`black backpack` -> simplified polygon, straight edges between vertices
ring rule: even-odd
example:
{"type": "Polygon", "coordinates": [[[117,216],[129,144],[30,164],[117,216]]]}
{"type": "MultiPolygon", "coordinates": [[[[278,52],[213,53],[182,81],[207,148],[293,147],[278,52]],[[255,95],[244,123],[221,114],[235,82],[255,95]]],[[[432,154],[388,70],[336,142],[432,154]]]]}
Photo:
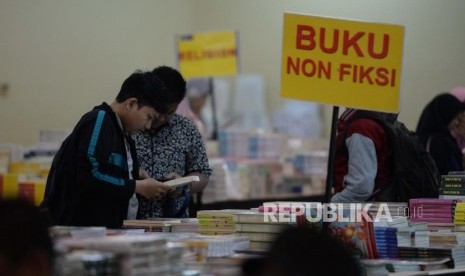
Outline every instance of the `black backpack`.
{"type": "Polygon", "coordinates": [[[390,166],[391,178],[391,184],[387,187],[381,187],[373,192],[372,196],[366,201],[403,202],[407,202],[412,198],[437,198],[439,191],[439,181],[440,175],[434,161],[414,132],[409,130],[403,123],[397,121],[390,123],[381,113],[366,111],[358,111],[347,123],[343,131],[341,150],[345,151],[346,156],[349,156],[345,142],[347,135],[348,125],[358,119],[371,119],[380,123],[384,128],[389,138],[389,145],[390,151],[388,154],[390,166]]]}

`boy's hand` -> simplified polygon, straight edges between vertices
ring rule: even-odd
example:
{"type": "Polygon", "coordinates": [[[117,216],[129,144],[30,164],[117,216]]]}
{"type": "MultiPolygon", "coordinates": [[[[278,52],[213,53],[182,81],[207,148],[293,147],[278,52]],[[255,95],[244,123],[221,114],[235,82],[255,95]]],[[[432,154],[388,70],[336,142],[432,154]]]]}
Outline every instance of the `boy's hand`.
{"type": "Polygon", "coordinates": [[[143,196],[148,199],[153,200],[159,200],[163,198],[168,192],[170,189],[170,187],[152,178],[147,178],[145,179],[136,181],[136,193],[137,193],[143,196]]]}

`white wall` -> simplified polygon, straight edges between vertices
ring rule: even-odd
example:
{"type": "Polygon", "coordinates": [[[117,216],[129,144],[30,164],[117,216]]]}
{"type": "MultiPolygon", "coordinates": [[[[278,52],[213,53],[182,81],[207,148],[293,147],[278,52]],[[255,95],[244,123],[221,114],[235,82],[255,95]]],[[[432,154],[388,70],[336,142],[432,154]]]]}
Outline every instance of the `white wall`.
{"type": "MultiPolygon", "coordinates": [[[[460,0],[277,0],[98,0],[60,1],[56,0],[0,0],[0,83],[7,83],[11,86],[7,96],[0,96],[0,143],[11,142],[33,145],[37,140],[37,132],[41,129],[72,128],[83,113],[103,101],[112,102],[123,80],[136,69],[149,69],[162,64],[176,66],[174,35],[184,33],[235,29],[239,31],[242,73],[261,74],[265,79],[268,105],[271,111],[283,102],[279,97],[282,24],[283,11],[405,25],[404,65],[401,87],[401,119],[411,128],[415,128],[421,110],[428,100],[438,93],[457,85],[465,85],[465,19],[465,1],[460,0]]],[[[324,110],[327,136],[332,109],[327,105],[324,110]]]]}
{"type": "MultiPolygon", "coordinates": [[[[240,33],[241,58],[243,73],[259,73],[265,75],[268,97],[268,105],[273,108],[281,103],[280,94],[280,69],[282,42],[282,15],[284,11],[315,15],[336,17],[375,22],[405,25],[404,62],[401,86],[401,111],[399,119],[405,122],[409,128],[415,129],[422,109],[434,95],[458,85],[465,86],[465,1],[461,0],[296,0],[236,0],[232,1],[204,0],[199,2],[195,9],[204,11],[211,9],[212,11],[196,17],[196,26],[201,30],[236,28],[240,33]]],[[[324,106],[324,116],[326,128],[325,133],[328,138],[332,111],[332,106],[324,106]]]]}
{"type": "Polygon", "coordinates": [[[136,69],[149,69],[162,64],[176,66],[174,33],[193,32],[192,26],[193,2],[180,0],[159,1],[145,0],[130,1],[122,0],[86,0],[70,1],[48,0],[0,0],[0,83],[7,82],[10,86],[7,97],[0,97],[0,143],[11,142],[26,144],[36,144],[39,129],[51,129],[72,128],[83,114],[102,101],[112,102],[125,78],[136,69]]]}

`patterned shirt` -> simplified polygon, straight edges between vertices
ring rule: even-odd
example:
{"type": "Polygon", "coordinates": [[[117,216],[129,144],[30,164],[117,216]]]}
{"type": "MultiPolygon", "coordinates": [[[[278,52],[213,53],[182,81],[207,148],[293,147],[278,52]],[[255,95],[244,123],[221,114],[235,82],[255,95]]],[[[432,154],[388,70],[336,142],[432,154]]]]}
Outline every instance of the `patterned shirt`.
{"type": "MultiPolygon", "coordinates": [[[[154,179],[164,179],[167,174],[174,172],[181,176],[185,176],[190,173],[194,172],[198,172],[208,179],[211,174],[211,170],[209,166],[205,148],[200,133],[194,124],[188,119],[177,114],[174,114],[170,122],[153,131],[147,131],[134,136],[140,168],[146,171],[154,179]]],[[[162,207],[166,198],[159,201],[152,201],[139,196],[139,218],[147,218],[164,217],[164,211],[162,207]]],[[[184,203],[185,199],[182,195],[175,199],[176,210],[180,210],[184,203]]],[[[187,207],[184,217],[188,217],[188,209],[187,207]]]]}

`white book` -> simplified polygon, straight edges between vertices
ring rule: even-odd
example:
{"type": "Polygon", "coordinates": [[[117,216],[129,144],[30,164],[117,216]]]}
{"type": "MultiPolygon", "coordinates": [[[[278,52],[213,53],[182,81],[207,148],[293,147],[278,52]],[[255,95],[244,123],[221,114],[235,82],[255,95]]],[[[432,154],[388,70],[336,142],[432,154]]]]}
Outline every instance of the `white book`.
{"type": "Polygon", "coordinates": [[[199,176],[191,175],[193,176],[187,176],[170,180],[163,182],[163,183],[168,185],[169,186],[174,188],[183,186],[191,184],[192,182],[196,182],[200,181],[200,180],[199,176]]]}

